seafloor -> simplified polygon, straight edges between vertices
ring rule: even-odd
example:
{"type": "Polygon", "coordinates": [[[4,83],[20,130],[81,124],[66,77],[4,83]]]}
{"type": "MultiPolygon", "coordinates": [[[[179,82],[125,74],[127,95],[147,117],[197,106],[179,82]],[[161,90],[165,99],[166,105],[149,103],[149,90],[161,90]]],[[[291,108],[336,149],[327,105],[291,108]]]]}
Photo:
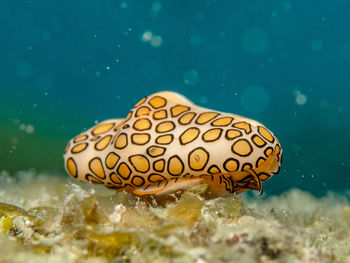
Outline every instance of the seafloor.
{"type": "Polygon", "coordinates": [[[19,173],[17,176],[10,176],[5,172],[0,173],[0,262],[177,262],[294,262],[350,262],[350,205],[346,198],[335,194],[329,194],[322,198],[316,198],[306,192],[293,189],[281,195],[264,198],[256,197],[226,195],[218,197],[208,196],[205,185],[201,185],[184,192],[167,200],[160,200],[140,198],[128,193],[119,193],[100,187],[73,183],[64,177],[47,174],[36,175],[33,171],[19,173]]]}

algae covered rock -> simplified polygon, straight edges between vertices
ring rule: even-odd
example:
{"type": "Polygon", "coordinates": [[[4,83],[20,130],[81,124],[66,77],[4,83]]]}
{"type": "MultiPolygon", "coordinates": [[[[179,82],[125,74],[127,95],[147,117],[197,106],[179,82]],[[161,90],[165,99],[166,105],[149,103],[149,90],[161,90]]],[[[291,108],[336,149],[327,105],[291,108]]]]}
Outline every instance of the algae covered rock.
{"type": "Polygon", "coordinates": [[[201,211],[204,204],[204,200],[203,200],[198,196],[191,193],[185,192],[181,197],[177,203],[172,206],[165,209],[165,218],[170,221],[180,222],[184,223],[189,227],[193,227],[196,222],[201,215],[201,211]]]}
{"type": "MultiPolygon", "coordinates": [[[[243,195],[243,199],[234,195],[215,195],[209,192],[206,185],[199,185],[163,199],[138,197],[130,193],[109,191],[98,187],[67,183],[52,192],[57,197],[47,195],[47,189],[52,189],[51,178],[40,178],[42,193],[38,189],[36,195],[30,189],[30,197],[23,201],[18,198],[18,192],[12,190],[22,181],[11,180],[5,185],[0,185],[0,190],[5,198],[0,199],[0,262],[91,262],[275,262],[350,262],[349,241],[350,231],[349,202],[344,198],[334,195],[317,198],[299,190],[292,190],[280,196],[258,199],[243,195]]],[[[32,183],[26,179],[26,184],[32,183]]],[[[33,179],[33,183],[39,182],[33,179]]]]}
{"type": "Polygon", "coordinates": [[[8,204],[0,203],[0,218],[2,221],[2,231],[17,237],[19,236],[23,237],[25,228],[30,228],[38,226],[42,223],[36,218],[32,216],[26,211],[18,207],[8,204]]]}
{"type": "Polygon", "coordinates": [[[241,200],[236,196],[233,196],[229,198],[218,198],[206,201],[205,208],[206,212],[210,214],[214,214],[218,217],[223,217],[235,219],[241,215],[241,210],[243,206],[243,204],[241,200]]]}

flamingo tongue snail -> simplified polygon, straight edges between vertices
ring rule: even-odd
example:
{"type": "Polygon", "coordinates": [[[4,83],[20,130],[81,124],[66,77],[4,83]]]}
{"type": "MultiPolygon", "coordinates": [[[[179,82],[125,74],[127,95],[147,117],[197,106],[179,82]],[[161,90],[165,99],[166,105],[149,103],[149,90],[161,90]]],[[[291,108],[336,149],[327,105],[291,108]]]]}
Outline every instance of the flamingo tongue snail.
{"type": "Polygon", "coordinates": [[[163,194],[187,187],[191,185],[205,182],[213,186],[238,194],[250,189],[258,190],[262,194],[262,182],[279,172],[282,159],[282,150],[278,139],[265,127],[257,121],[240,116],[211,110],[197,106],[183,96],[174,92],[165,91],[153,94],[142,99],[134,106],[125,119],[111,119],[102,122],[73,138],[67,145],[64,156],[66,170],[75,179],[96,184],[103,184],[108,187],[119,189],[130,189],[135,195],[163,194]]]}

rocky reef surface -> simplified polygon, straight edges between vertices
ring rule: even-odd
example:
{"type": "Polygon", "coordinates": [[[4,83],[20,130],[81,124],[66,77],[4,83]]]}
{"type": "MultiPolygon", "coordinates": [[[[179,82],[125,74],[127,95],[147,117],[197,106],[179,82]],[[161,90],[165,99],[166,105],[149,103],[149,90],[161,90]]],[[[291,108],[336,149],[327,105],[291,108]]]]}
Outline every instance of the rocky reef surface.
{"type": "Polygon", "coordinates": [[[36,174],[32,170],[12,176],[5,172],[0,172],[0,262],[164,262],[194,262],[198,263],[213,262],[350,262],[350,206],[346,197],[330,193],[322,198],[316,198],[306,192],[293,189],[279,196],[273,196],[254,198],[248,195],[239,195],[225,194],[218,196],[209,196],[206,185],[200,185],[165,199],[141,198],[126,192],[115,193],[111,190],[86,184],[78,184],[65,177],[49,174],[36,174]]]}

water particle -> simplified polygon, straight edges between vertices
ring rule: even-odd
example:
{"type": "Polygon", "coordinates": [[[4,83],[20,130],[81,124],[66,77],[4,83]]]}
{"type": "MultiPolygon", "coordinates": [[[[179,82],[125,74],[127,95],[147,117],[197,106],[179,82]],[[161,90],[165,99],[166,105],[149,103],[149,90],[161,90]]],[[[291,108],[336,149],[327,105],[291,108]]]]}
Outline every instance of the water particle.
{"type": "Polygon", "coordinates": [[[121,204],[114,206],[114,211],[110,214],[108,216],[109,219],[114,226],[115,224],[117,228],[117,224],[121,221],[122,215],[126,210],[126,207],[121,204]]]}
{"type": "Polygon", "coordinates": [[[208,97],[206,96],[200,96],[199,99],[199,103],[203,105],[207,104],[208,102],[208,97]]]}
{"type": "Polygon", "coordinates": [[[36,78],[35,83],[35,85],[38,89],[42,91],[47,90],[45,91],[52,89],[54,82],[53,78],[47,75],[40,75],[36,78]]]}
{"type": "Polygon", "coordinates": [[[336,116],[329,117],[328,122],[329,125],[335,127],[335,126],[339,126],[340,122],[339,116],[335,115],[336,116]]]}
{"type": "Polygon", "coordinates": [[[295,90],[294,93],[295,96],[295,100],[298,105],[302,105],[306,104],[307,100],[307,96],[306,95],[301,93],[299,90],[295,90]]]}
{"type": "Polygon", "coordinates": [[[147,42],[151,41],[152,37],[152,35],[153,35],[151,31],[148,30],[144,32],[141,37],[141,41],[143,42],[147,42]]]}
{"type": "Polygon", "coordinates": [[[28,126],[27,124],[25,131],[27,132],[25,133],[32,134],[34,131],[35,130],[33,125],[29,124],[28,126]]]}
{"type": "Polygon", "coordinates": [[[282,8],[286,11],[288,11],[292,9],[293,5],[290,1],[286,1],[282,3],[282,8]]]}
{"type": "Polygon", "coordinates": [[[301,146],[297,144],[293,144],[292,147],[292,151],[295,152],[299,152],[301,150],[301,146]]]}
{"type": "Polygon", "coordinates": [[[126,1],[122,1],[121,4],[121,8],[125,9],[129,6],[128,5],[126,1]]]}
{"type": "Polygon", "coordinates": [[[330,106],[328,101],[324,99],[325,100],[321,100],[320,103],[320,107],[323,108],[328,108],[330,106]]]}
{"type": "Polygon", "coordinates": [[[194,16],[197,21],[200,22],[204,19],[204,15],[202,11],[198,11],[195,15],[196,16],[194,16]]]}
{"type": "Polygon", "coordinates": [[[108,66],[107,65],[106,70],[110,70],[110,67],[108,66]]]}
{"type": "Polygon", "coordinates": [[[318,40],[314,40],[313,42],[312,40],[311,47],[313,51],[321,51],[323,47],[323,45],[322,41],[318,40]]]}
{"type": "Polygon", "coordinates": [[[156,1],[157,2],[153,2],[152,7],[152,11],[156,13],[160,12],[162,9],[162,4],[160,2],[156,1]]]}
{"type": "Polygon", "coordinates": [[[11,137],[11,144],[15,145],[18,144],[19,140],[17,137],[13,137],[12,139],[11,137]]]}
{"type": "Polygon", "coordinates": [[[32,66],[27,62],[21,62],[17,64],[16,71],[17,75],[21,78],[27,78],[31,76],[32,74],[32,66]]]}
{"type": "Polygon", "coordinates": [[[268,92],[261,86],[255,85],[251,85],[253,86],[248,86],[243,92],[241,96],[241,105],[247,112],[255,114],[261,113],[267,109],[270,103],[270,97],[268,92]]]}
{"type": "Polygon", "coordinates": [[[190,44],[195,47],[197,47],[201,45],[202,43],[202,39],[200,35],[192,35],[190,39],[190,44]]]}
{"type": "Polygon", "coordinates": [[[161,36],[153,36],[150,41],[151,46],[154,47],[160,47],[162,45],[162,41],[163,41],[161,36]]]}
{"type": "Polygon", "coordinates": [[[297,104],[302,105],[304,105],[307,101],[307,97],[305,95],[301,94],[300,94],[296,96],[296,100],[297,104]]]}
{"type": "Polygon", "coordinates": [[[185,84],[189,86],[193,86],[197,85],[199,81],[199,77],[198,73],[195,69],[191,69],[186,72],[185,73],[183,77],[184,81],[185,84]]]}
{"type": "Polygon", "coordinates": [[[160,75],[160,68],[158,64],[156,62],[152,61],[147,61],[149,62],[145,62],[141,67],[141,73],[142,77],[146,80],[153,80],[157,79],[160,75]]]}
{"type": "Polygon", "coordinates": [[[266,32],[259,28],[251,28],[246,30],[241,39],[241,44],[244,50],[248,53],[254,55],[258,55],[262,54],[266,52],[269,46],[269,37],[267,33],[266,32]]]}
{"type": "Polygon", "coordinates": [[[348,43],[344,43],[340,46],[339,51],[339,53],[342,58],[343,59],[347,62],[350,63],[350,42],[346,42],[348,43]]]}
{"type": "Polygon", "coordinates": [[[47,41],[51,39],[51,33],[49,32],[43,32],[41,37],[42,37],[43,40],[47,41]]]}

